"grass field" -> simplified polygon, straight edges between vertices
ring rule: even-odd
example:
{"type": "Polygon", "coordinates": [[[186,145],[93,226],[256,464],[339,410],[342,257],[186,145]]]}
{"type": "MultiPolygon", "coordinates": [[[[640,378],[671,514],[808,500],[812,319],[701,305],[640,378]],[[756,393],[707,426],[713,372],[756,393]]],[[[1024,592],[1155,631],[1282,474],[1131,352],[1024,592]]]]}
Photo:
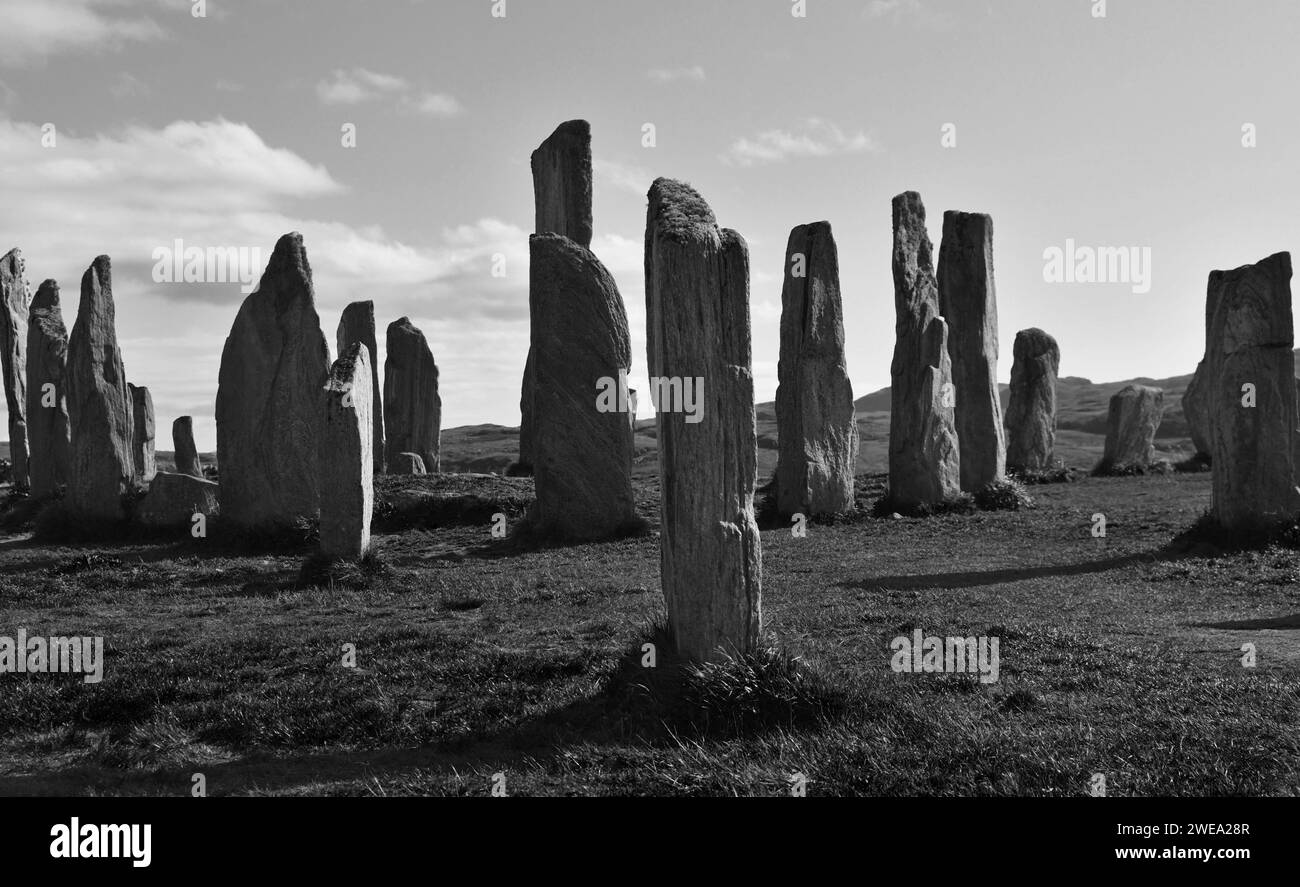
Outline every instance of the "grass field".
{"type": "MultiPolygon", "coordinates": [[[[378,568],[314,586],[300,582],[304,550],[250,556],[202,539],[68,547],[35,544],[23,534],[0,539],[0,634],[102,635],[108,652],[102,684],[67,675],[4,675],[0,684],[0,794],[189,794],[193,773],[204,773],[209,794],[488,794],[495,773],[515,795],[742,795],[786,793],[792,773],[805,774],[810,795],[1084,795],[1093,773],[1106,773],[1109,795],[1300,794],[1300,588],[1294,551],[1175,553],[1168,544],[1209,505],[1209,474],[1083,481],[1031,488],[1033,509],[912,520],[868,519],[811,528],[805,539],[780,528],[763,532],[763,609],[775,654],[753,670],[690,676],[663,654],[653,670],[642,666],[643,648],[663,619],[655,535],[602,544],[538,548],[490,537],[487,513],[499,508],[515,522],[532,493],[528,479],[385,479],[378,568]],[[890,670],[890,640],[919,628],[929,634],[1000,637],[1000,681],[984,685],[971,675],[900,674],[890,670]],[[1107,515],[1107,538],[1091,537],[1091,515],[1107,515]],[[1257,667],[1242,667],[1242,644],[1258,645],[1257,667]],[[344,645],[356,645],[356,668],[343,667],[344,645]]],[[[657,526],[657,483],[645,479],[638,488],[641,512],[657,526]]]]}

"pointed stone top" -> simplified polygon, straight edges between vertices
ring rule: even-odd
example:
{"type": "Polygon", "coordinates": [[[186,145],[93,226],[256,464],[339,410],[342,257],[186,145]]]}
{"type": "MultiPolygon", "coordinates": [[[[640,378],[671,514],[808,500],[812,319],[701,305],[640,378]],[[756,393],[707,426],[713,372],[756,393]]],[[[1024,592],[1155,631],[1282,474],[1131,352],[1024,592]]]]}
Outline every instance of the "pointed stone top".
{"type": "Polygon", "coordinates": [[[83,294],[88,291],[107,291],[111,296],[111,258],[106,255],[97,256],[83,275],[82,286],[83,294]]]}
{"type": "Polygon", "coordinates": [[[30,311],[44,310],[60,306],[60,290],[57,281],[51,279],[47,279],[41,283],[35,296],[30,306],[30,311]]]}
{"type": "Polygon", "coordinates": [[[574,119],[560,124],[548,138],[547,142],[560,139],[574,139],[591,141],[591,129],[588,121],[580,119],[574,119]]]}
{"type": "Polygon", "coordinates": [[[367,351],[359,342],[354,342],[346,347],[332,366],[326,386],[326,390],[333,392],[346,392],[352,390],[359,376],[359,371],[364,368],[367,376],[369,375],[368,359],[366,355],[367,351]]]}
{"type": "Polygon", "coordinates": [[[293,295],[295,289],[305,290],[305,294],[309,304],[314,308],[314,289],[311,270],[301,233],[291,232],[280,237],[259,283],[256,295],[270,288],[279,295],[293,295]],[[277,281],[282,282],[282,286],[267,286],[277,281]]]}
{"type": "Polygon", "coordinates": [[[14,247],[0,259],[0,262],[7,266],[13,265],[17,267],[21,268],[23,263],[22,253],[20,248],[14,247]]]}
{"type": "Polygon", "coordinates": [[[717,232],[716,217],[706,201],[693,187],[686,183],[666,178],[657,178],[648,192],[649,210],[649,227],[666,236],[684,239],[706,232],[717,232]]]}

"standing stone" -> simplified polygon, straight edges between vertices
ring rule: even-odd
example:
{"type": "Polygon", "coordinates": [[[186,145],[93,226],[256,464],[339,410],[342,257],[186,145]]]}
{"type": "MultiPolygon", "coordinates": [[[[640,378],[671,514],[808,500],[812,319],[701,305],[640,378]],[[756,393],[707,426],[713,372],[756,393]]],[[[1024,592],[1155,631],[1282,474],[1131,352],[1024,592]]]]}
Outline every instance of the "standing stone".
{"type": "Polygon", "coordinates": [[[829,221],[794,227],[788,240],[783,288],[776,407],[779,452],[775,478],[777,508],[782,517],[800,513],[806,516],[846,514],[854,509],[854,474],[859,444],[851,383],[847,374],[837,249],[829,221]]]}
{"type": "Polygon", "coordinates": [[[155,450],[156,435],[154,409],[152,398],[148,388],[127,384],[132,397],[133,413],[133,440],[132,449],[137,481],[146,484],[151,481],[157,472],[155,450]]]}
{"type": "Polygon", "coordinates": [[[637,523],[631,478],[632,430],[627,415],[626,375],[631,365],[631,343],[623,300],[611,275],[590,251],[562,235],[544,234],[530,237],[530,284],[531,348],[534,360],[534,398],[537,457],[534,467],[536,498],[532,519],[538,533],[582,541],[608,537],[637,523]]]}
{"type": "Polygon", "coordinates": [[[753,652],[759,643],[761,622],[761,543],[753,508],[756,474],[757,445],[750,346],[748,246],[738,233],[719,229],[712,211],[700,195],[684,183],[660,178],[649,191],[645,255],[649,369],[658,430],[661,495],[661,574],[670,627],[680,652],[697,661],[753,652]],[[694,416],[665,396],[666,381],[693,382],[697,398],[694,416]]]}
{"type": "Polygon", "coordinates": [[[15,248],[0,259],[0,379],[2,379],[8,420],[8,431],[14,486],[21,489],[29,488],[27,417],[26,360],[29,291],[25,276],[25,263],[19,249],[15,248]]]}
{"type": "Polygon", "coordinates": [[[1013,347],[1013,365],[1011,374],[1010,397],[1006,419],[1007,435],[1007,467],[1017,471],[1040,471],[1055,467],[1054,446],[1057,423],[1057,384],[1060,356],[1059,346],[1053,337],[1036,327],[1018,332],[1013,347]]]}
{"type": "Polygon", "coordinates": [[[144,526],[158,528],[193,528],[195,515],[211,516],[217,512],[219,499],[219,484],[190,475],[159,471],[151,481],[147,494],[137,503],[134,519],[144,526]]]}
{"type": "Polygon", "coordinates": [[[352,341],[333,365],[325,388],[324,411],[321,435],[321,482],[320,551],[328,559],[359,559],[369,549],[373,493],[374,458],[373,453],[372,374],[369,362],[370,348],[359,341],[352,341]]]}
{"type": "Polygon", "coordinates": [[[280,237],[257,289],[244,300],[225,343],[221,362],[216,406],[217,458],[220,475],[220,509],[224,520],[243,528],[288,526],[319,515],[318,441],[323,388],[330,369],[329,350],[315,306],[311,270],[300,233],[280,237]]]}
{"type": "Polygon", "coordinates": [[[176,473],[204,479],[204,474],[193,436],[192,417],[188,416],[183,416],[174,420],[172,432],[174,449],[174,458],[176,473]]]}
{"type": "Polygon", "coordinates": [[[1094,473],[1099,474],[1121,474],[1131,471],[1142,471],[1150,467],[1155,460],[1154,439],[1162,419],[1164,404],[1163,389],[1140,385],[1129,385],[1113,396],[1109,403],[1108,427],[1103,458],[1094,473]]]}
{"type": "Polygon", "coordinates": [[[937,504],[953,499],[960,493],[960,457],[954,416],[955,396],[948,345],[948,326],[939,311],[937,282],[933,270],[932,245],[927,233],[925,211],[919,193],[907,192],[893,199],[893,269],[896,315],[896,342],[891,369],[892,380],[889,467],[889,497],[892,507],[902,510],[937,504]]]}
{"type": "Polygon", "coordinates": [[[1006,446],[997,370],[999,350],[993,256],[993,224],[990,215],[950,211],[945,213],[937,276],[940,312],[949,328],[948,349],[955,395],[955,425],[958,436],[961,489],[973,493],[1005,476],[1006,446]]]}
{"type": "Polygon", "coordinates": [[[83,275],[79,309],[68,344],[67,390],[72,446],[66,502],[73,515],[94,520],[116,521],[124,517],[122,496],[132,488],[135,479],[133,405],[115,332],[115,307],[112,294],[110,257],[98,256],[83,275]]]}
{"type": "Polygon", "coordinates": [[[427,475],[427,469],[420,455],[413,453],[406,452],[390,455],[388,459],[388,473],[396,475],[427,475]]]}
{"type": "Polygon", "coordinates": [[[629,425],[635,438],[638,409],[638,397],[637,390],[629,388],[627,391],[628,413],[629,425]]]}
{"type": "Polygon", "coordinates": [[[387,451],[398,457],[390,465],[390,471],[402,474],[400,454],[413,453],[419,455],[428,473],[440,473],[440,437],[441,401],[438,390],[439,371],[424,334],[405,316],[387,327],[383,400],[387,451]]]}
{"type": "Polygon", "coordinates": [[[382,407],[382,395],[379,378],[379,365],[377,359],[376,327],[374,305],[372,301],[350,303],[344,310],[337,331],[337,351],[341,356],[352,342],[360,342],[369,350],[368,361],[372,376],[371,383],[371,404],[373,420],[373,434],[374,474],[379,475],[384,473],[385,459],[385,434],[382,407]]]}
{"type": "MultiPolygon", "coordinates": [[[[535,234],[561,234],[584,248],[590,248],[593,233],[592,212],[592,161],[590,125],[587,121],[573,120],[562,124],[531,155],[535,202],[535,234]]],[[[534,359],[530,348],[524,371],[521,395],[520,455],[519,463],[526,473],[536,462],[533,397],[534,359]]]]}
{"type": "Polygon", "coordinates": [[[592,210],[592,157],[590,124],[583,120],[572,120],[560,125],[531,155],[535,200],[535,234],[553,233],[565,236],[584,248],[590,248],[593,233],[592,210]]]}
{"type": "Polygon", "coordinates": [[[67,393],[68,338],[61,311],[59,286],[54,280],[46,280],[40,286],[30,308],[27,333],[27,406],[31,495],[38,498],[50,495],[69,481],[71,438],[67,393]]]}
{"type": "Polygon", "coordinates": [[[1210,436],[1206,398],[1207,394],[1205,362],[1204,358],[1199,364],[1183,395],[1182,407],[1189,434],[1192,440],[1196,458],[1209,459],[1212,447],[1210,436]]]}
{"type": "Polygon", "coordinates": [[[1249,529],[1293,520],[1300,509],[1300,490],[1296,487],[1295,456],[1297,427],[1293,320],[1290,284],[1292,269],[1289,253],[1278,253],[1256,264],[1229,271],[1214,271],[1209,277],[1207,301],[1206,405],[1209,418],[1213,472],[1212,515],[1226,529],[1249,529]]]}

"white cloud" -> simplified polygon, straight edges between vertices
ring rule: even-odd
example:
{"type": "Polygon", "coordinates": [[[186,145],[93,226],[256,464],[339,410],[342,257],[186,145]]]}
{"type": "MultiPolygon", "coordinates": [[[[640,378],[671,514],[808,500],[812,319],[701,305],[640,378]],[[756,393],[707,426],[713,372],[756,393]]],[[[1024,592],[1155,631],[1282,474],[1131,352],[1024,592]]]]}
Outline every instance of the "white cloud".
{"type": "Polygon", "coordinates": [[[128,8],[134,4],[121,0],[5,0],[0,16],[3,21],[3,52],[0,56],[0,65],[18,67],[41,62],[58,53],[70,50],[116,50],[131,42],[156,40],[165,36],[162,27],[149,16],[137,14],[128,8]]]}
{"type": "Polygon", "coordinates": [[[877,151],[881,148],[866,132],[847,133],[834,123],[818,118],[809,118],[796,130],[774,129],[737,139],[722,158],[726,162],[745,167],[780,162],[793,158],[821,157],[877,151]]]}
{"type": "Polygon", "coordinates": [[[639,166],[607,160],[595,159],[593,163],[593,171],[598,187],[606,183],[619,190],[628,191],[644,198],[654,180],[653,174],[639,166]]]}
{"type": "Polygon", "coordinates": [[[354,68],[349,70],[337,69],[327,78],[317,83],[316,92],[321,103],[327,105],[354,105],[385,100],[395,102],[401,109],[410,113],[442,118],[456,116],[464,110],[457,99],[447,94],[415,90],[410,82],[400,77],[376,72],[363,68],[354,68]]]}
{"type": "Polygon", "coordinates": [[[706,80],[706,74],[704,68],[699,66],[675,68],[658,68],[649,70],[646,75],[650,80],[661,83],[666,83],[685,80],[698,82],[706,80]]]}
{"type": "Polygon", "coordinates": [[[897,23],[907,21],[923,27],[934,28],[947,28],[954,22],[949,14],[935,11],[922,3],[922,0],[871,0],[863,13],[863,17],[870,20],[887,18],[897,23]]]}

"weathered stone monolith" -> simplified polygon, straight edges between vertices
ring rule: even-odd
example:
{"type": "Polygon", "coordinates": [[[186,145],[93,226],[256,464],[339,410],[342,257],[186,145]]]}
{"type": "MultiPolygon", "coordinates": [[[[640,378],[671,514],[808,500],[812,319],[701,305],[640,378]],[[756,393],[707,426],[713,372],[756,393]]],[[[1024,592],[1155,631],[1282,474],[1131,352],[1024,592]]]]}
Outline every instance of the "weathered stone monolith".
{"type": "Polygon", "coordinates": [[[61,311],[59,286],[54,280],[46,280],[40,286],[30,306],[27,334],[27,427],[29,450],[29,470],[32,496],[38,498],[52,494],[68,482],[71,444],[67,391],[68,338],[61,311]]]}
{"type": "Polygon", "coordinates": [[[144,526],[160,528],[176,528],[187,527],[194,531],[196,515],[211,516],[218,511],[219,487],[217,483],[187,474],[158,471],[150,483],[147,493],[136,506],[135,519],[144,526]]]}
{"type": "Polygon", "coordinates": [[[1297,427],[1293,319],[1290,284],[1292,269],[1289,253],[1277,253],[1256,264],[1210,274],[1207,297],[1206,405],[1209,421],[1213,475],[1212,515],[1221,526],[1233,530],[1249,530],[1293,520],[1300,511],[1300,491],[1297,487],[1295,461],[1297,427]]]}
{"type": "Polygon", "coordinates": [[[380,386],[374,301],[352,302],[344,309],[337,332],[337,351],[341,356],[352,342],[361,342],[369,351],[369,365],[372,373],[371,386],[371,407],[373,419],[373,437],[374,473],[379,476],[385,472],[385,435],[382,405],[382,391],[380,386]]]}
{"type": "Polygon", "coordinates": [[[957,497],[961,490],[958,440],[954,418],[955,396],[948,345],[948,326],[939,312],[937,283],[933,269],[932,245],[927,233],[925,210],[919,194],[907,191],[893,199],[893,269],[896,315],[896,341],[891,370],[892,379],[889,466],[889,501],[895,509],[910,509],[943,503],[957,497]]]}
{"type": "Polygon", "coordinates": [[[281,527],[316,518],[319,513],[318,442],[323,391],[330,367],[329,349],[315,306],[311,270],[300,233],[280,237],[257,289],[244,300],[223,348],[216,405],[217,457],[220,473],[220,508],[223,520],[242,528],[281,527]]]}
{"type": "Polygon", "coordinates": [[[156,441],[156,428],[153,403],[149,388],[127,384],[132,397],[133,421],[133,433],[132,450],[137,482],[147,484],[157,472],[155,449],[156,441]]]}
{"type": "Polygon", "coordinates": [[[997,373],[999,350],[993,255],[993,221],[986,213],[945,212],[937,275],[940,312],[949,328],[948,346],[955,397],[954,417],[959,447],[961,488],[971,493],[1003,479],[1006,465],[1006,443],[997,373]]]}
{"type": "Polygon", "coordinates": [[[612,536],[633,526],[637,520],[631,480],[632,430],[625,411],[628,404],[626,374],[631,365],[630,338],[623,300],[611,275],[589,250],[561,235],[543,234],[530,237],[530,283],[531,349],[534,365],[534,424],[537,446],[534,467],[536,498],[531,518],[539,534],[585,541],[612,536]]]}
{"type": "Polygon", "coordinates": [[[1129,385],[1113,396],[1109,403],[1108,427],[1103,458],[1095,470],[1098,475],[1127,473],[1146,470],[1155,462],[1154,439],[1162,419],[1164,406],[1164,393],[1162,389],[1143,385],[1129,385]]]}
{"type": "MultiPolygon", "coordinates": [[[[587,121],[573,120],[562,124],[532,153],[531,164],[534,185],[536,234],[558,234],[568,238],[584,248],[590,248],[593,233],[592,214],[592,161],[590,125],[587,121]]],[[[534,358],[530,347],[525,366],[521,394],[520,456],[519,463],[525,475],[536,463],[535,418],[533,399],[534,358]]]]}
{"type": "MultiPolygon", "coordinates": [[[[405,316],[387,327],[383,401],[385,417],[387,451],[399,457],[403,453],[417,453],[429,473],[440,473],[440,438],[441,400],[439,394],[439,371],[424,334],[405,316]]],[[[395,473],[410,473],[402,471],[400,458],[389,467],[395,473]]]]}
{"type": "Polygon", "coordinates": [[[29,488],[27,414],[27,360],[26,356],[29,303],[29,289],[25,276],[25,264],[19,249],[15,248],[0,259],[0,381],[3,385],[8,421],[8,434],[14,486],[21,489],[29,488]]]}
{"type": "Polygon", "coordinates": [[[779,450],[775,476],[777,509],[783,517],[799,514],[814,516],[844,514],[854,510],[854,475],[859,444],[851,383],[847,374],[837,248],[829,221],[794,227],[788,239],[783,290],[776,409],[779,450]]]}
{"type": "Polygon", "coordinates": [[[1059,346],[1053,337],[1036,327],[1018,332],[1013,347],[1013,364],[1011,373],[1010,396],[1006,418],[1007,440],[1006,467],[1016,471],[1040,471],[1055,467],[1054,447],[1057,424],[1057,384],[1060,356],[1059,346]]]}
{"type": "Polygon", "coordinates": [[[68,344],[67,393],[72,445],[67,494],[65,500],[72,515],[89,520],[115,521],[124,517],[123,495],[132,488],[135,479],[133,406],[115,330],[115,308],[112,293],[110,257],[100,255],[82,276],[79,310],[68,344]]]}
{"type": "Polygon", "coordinates": [[[183,416],[174,420],[172,431],[174,451],[174,461],[176,473],[204,479],[202,464],[198,454],[194,439],[192,417],[188,416],[183,416]]]}
{"type": "Polygon", "coordinates": [[[321,440],[321,475],[320,550],[325,558],[355,560],[363,556],[369,547],[373,494],[373,456],[372,375],[369,363],[370,349],[360,341],[352,341],[333,365],[325,390],[321,440]]]}
{"type": "Polygon", "coordinates": [[[738,233],[718,228],[712,210],[698,193],[684,183],[660,178],[649,190],[645,255],[649,372],[656,407],[661,487],[661,575],[671,632],[681,653],[698,661],[754,651],[759,643],[761,620],[761,544],[753,510],[757,449],[750,339],[748,246],[738,233]],[[694,409],[688,411],[685,397],[668,399],[664,391],[683,390],[690,384],[694,409]]]}

